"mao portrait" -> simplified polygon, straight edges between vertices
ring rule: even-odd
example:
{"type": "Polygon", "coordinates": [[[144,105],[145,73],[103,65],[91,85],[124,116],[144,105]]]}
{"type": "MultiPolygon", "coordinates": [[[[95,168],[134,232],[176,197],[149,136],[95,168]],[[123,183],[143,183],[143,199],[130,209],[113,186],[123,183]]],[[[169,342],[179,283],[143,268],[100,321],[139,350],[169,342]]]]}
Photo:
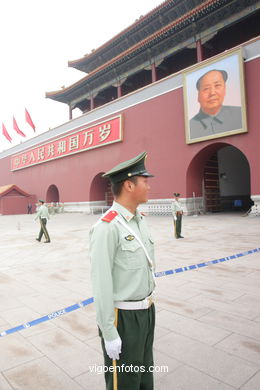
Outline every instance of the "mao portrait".
{"type": "Polygon", "coordinates": [[[246,119],[244,93],[243,65],[240,51],[215,61],[207,62],[207,65],[197,67],[192,71],[185,74],[184,87],[185,122],[186,132],[186,142],[190,143],[246,132],[246,119]]]}

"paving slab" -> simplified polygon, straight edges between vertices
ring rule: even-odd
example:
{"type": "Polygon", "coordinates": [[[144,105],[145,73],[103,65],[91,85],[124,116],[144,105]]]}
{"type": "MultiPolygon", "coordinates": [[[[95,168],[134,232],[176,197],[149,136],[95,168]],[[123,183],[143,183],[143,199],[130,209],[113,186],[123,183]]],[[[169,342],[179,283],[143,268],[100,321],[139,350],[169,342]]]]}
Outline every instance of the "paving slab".
{"type": "Polygon", "coordinates": [[[14,388],[9,385],[7,381],[1,373],[0,376],[0,389],[3,390],[11,390],[14,388]]]}
{"type": "Polygon", "coordinates": [[[176,314],[165,310],[161,310],[157,315],[157,326],[163,326],[167,328],[175,333],[185,336],[189,337],[196,340],[201,341],[209,345],[213,345],[226,338],[231,335],[231,332],[218,328],[213,325],[200,322],[191,318],[189,318],[182,316],[178,316],[176,319],[176,314]]]}
{"type": "Polygon", "coordinates": [[[10,337],[5,337],[0,340],[1,345],[0,362],[0,372],[2,373],[6,370],[17,366],[42,356],[42,353],[30,343],[19,334],[15,334],[10,337]]]}
{"type": "Polygon", "coordinates": [[[13,389],[26,390],[31,389],[44,390],[48,389],[63,390],[81,390],[82,388],[66,374],[63,370],[58,368],[55,364],[45,357],[32,361],[5,372],[5,376],[9,382],[13,389]]]}
{"type": "Polygon", "coordinates": [[[260,364],[260,341],[255,339],[235,334],[230,335],[220,342],[216,344],[216,347],[224,351],[230,352],[235,355],[243,358],[255,363],[260,364]]]}
{"type": "Polygon", "coordinates": [[[103,374],[101,371],[100,373],[92,372],[89,371],[75,378],[75,381],[80,385],[82,389],[87,389],[85,390],[92,389],[105,390],[105,382],[103,379],[103,374]]]}
{"type": "Polygon", "coordinates": [[[238,358],[235,356],[187,337],[182,336],[174,333],[172,333],[161,338],[155,342],[155,349],[190,366],[224,383],[238,388],[259,370],[259,365],[252,363],[247,360],[238,358]]]}
{"type": "Polygon", "coordinates": [[[251,320],[255,318],[258,314],[260,305],[256,307],[253,303],[250,305],[246,305],[239,303],[233,302],[229,302],[225,301],[222,299],[214,297],[210,298],[207,296],[202,294],[198,296],[197,296],[192,299],[192,302],[194,305],[199,304],[204,307],[205,306],[213,308],[216,310],[218,310],[240,316],[240,317],[245,318],[251,320]]]}
{"type": "Polygon", "coordinates": [[[248,320],[237,316],[231,315],[233,314],[217,311],[212,311],[199,319],[200,322],[205,322],[219,328],[225,329],[233,333],[240,335],[251,337],[259,341],[260,341],[260,327],[259,323],[255,320],[255,321],[248,320]]]}
{"type": "Polygon", "coordinates": [[[185,301],[180,299],[173,298],[167,297],[169,296],[159,295],[158,293],[157,301],[156,299],[158,306],[162,309],[163,309],[186,316],[190,318],[195,318],[193,319],[199,318],[204,315],[211,311],[210,307],[207,307],[207,305],[202,305],[200,304],[200,300],[197,300],[198,303],[194,303],[193,299],[192,302],[185,301]]]}
{"type": "Polygon", "coordinates": [[[186,299],[189,299],[201,294],[201,293],[206,296],[211,297],[215,297],[222,298],[226,300],[232,301],[243,296],[243,292],[239,290],[225,288],[225,285],[222,284],[221,287],[213,286],[211,284],[207,285],[206,283],[192,282],[190,282],[178,288],[178,292],[182,297],[186,296],[186,299]],[[188,297],[189,291],[191,296],[189,296],[188,297]]]}
{"type": "Polygon", "coordinates": [[[241,390],[259,390],[260,376],[260,371],[250,379],[245,385],[241,387],[241,390]]]}
{"type": "Polygon", "coordinates": [[[59,329],[50,331],[38,335],[32,336],[28,339],[42,354],[46,355],[59,367],[66,371],[67,374],[71,376],[71,378],[78,376],[87,371],[89,366],[90,366],[98,359],[100,354],[84,343],[80,341],[75,337],[64,331],[59,329]]]}
{"type": "Polygon", "coordinates": [[[221,381],[215,379],[189,366],[183,365],[178,368],[172,373],[163,377],[156,378],[156,388],[160,388],[162,390],[189,390],[193,389],[206,390],[231,390],[235,388],[225,384],[221,381]]]}
{"type": "Polygon", "coordinates": [[[85,341],[90,339],[96,337],[97,333],[97,327],[92,318],[88,317],[88,315],[83,312],[75,312],[58,318],[54,320],[54,323],[60,328],[67,331],[69,333],[74,336],[81,341],[85,341]]]}

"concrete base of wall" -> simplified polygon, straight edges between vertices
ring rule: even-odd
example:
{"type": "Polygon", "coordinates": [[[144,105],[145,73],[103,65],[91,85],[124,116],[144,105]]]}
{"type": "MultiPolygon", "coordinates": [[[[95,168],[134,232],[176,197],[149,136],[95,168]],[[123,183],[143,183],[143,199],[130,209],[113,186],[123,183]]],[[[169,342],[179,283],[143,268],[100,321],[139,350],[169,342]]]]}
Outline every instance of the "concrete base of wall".
{"type": "Polygon", "coordinates": [[[89,214],[99,213],[103,213],[109,208],[106,204],[105,199],[104,201],[86,202],[65,202],[64,205],[64,212],[83,212],[89,214]]]}
{"type": "MultiPolygon", "coordinates": [[[[107,205],[105,200],[101,201],[83,202],[68,202],[64,203],[64,212],[80,212],[88,214],[102,214],[106,212],[109,208],[107,205]]],[[[172,198],[166,199],[151,199],[146,203],[139,206],[140,211],[148,214],[159,215],[171,215],[171,208],[172,198]]],[[[191,198],[181,198],[179,200],[183,207],[184,215],[194,215],[205,214],[204,201],[203,197],[193,197],[191,198]]],[[[247,213],[250,216],[260,216],[260,195],[252,195],[251,198],[254,202],[254,206],[252,206],[251,211],[247,213]]]]}
{"type": "Polygon", "coordinates": [[[254,205],[252,206],[250,211],[248,215],[252,217],[255,216],[260,216],[260,195],[252,195],[251,198],[254,203],[254,205]]]}
{"type": "MultiPolygon", "coordinates": [[[[85,202],[68,202],[64,203],[64,212],[83,212],[88,214],[103,213],[109,208],[105,201],[85,202]]],[[[164,215],[171,214],[171,207],[172,199],[151,199],[146,203],[139,206],[139,211],[149,214],[153,214],[164,215]]],[[[201,196],[196,198],[180,198],[180,203],[182,204],[183,210],[185,215],[196,215],[204,213],[203,199],[201,196]]]]}
{"type": "MultiPolygon", "coordinates": [[[[150,200],[146,203],[139,206],[140,211],[151,214],[156,214],[160,215],[167,214],[171,214],[171,204],[174,199],[168,198],[170,199],[156,199],[150,200]]],[[[181,204],[185,215],[196,215],[204,213],[203,199],[201,196],[196,198],[180,198],[179,201],[181,204]]]]}

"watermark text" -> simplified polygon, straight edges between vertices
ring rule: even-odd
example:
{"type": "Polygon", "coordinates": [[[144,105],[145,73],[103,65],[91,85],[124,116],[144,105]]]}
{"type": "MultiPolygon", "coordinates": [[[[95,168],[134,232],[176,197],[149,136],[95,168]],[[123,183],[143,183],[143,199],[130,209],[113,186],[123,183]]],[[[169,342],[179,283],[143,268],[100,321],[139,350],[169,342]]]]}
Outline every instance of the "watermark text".
{"type": "Polygon", "coordinates": [[[148,372],[157,373],[159,372],[168,373],[168,366],[156,366],[156,365],[145,367],[147,366],[139,365],[141,366],[137,365],[130,364],[132,365],[119,364],[114,366],[96,365],[97,364],[88,367],[91,373],[102,374],[109,372],[127,373],[139,373],[139,372],[143,373],[148,372]]]}

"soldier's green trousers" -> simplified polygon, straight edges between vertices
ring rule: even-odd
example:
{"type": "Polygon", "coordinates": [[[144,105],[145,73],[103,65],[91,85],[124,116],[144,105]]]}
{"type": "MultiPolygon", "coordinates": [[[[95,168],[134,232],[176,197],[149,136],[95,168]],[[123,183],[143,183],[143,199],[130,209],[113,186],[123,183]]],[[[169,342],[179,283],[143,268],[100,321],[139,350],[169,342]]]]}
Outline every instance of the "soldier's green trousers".
{"type": "Polygon", "coordinates": [[[101,337],[101,341],[104,357],[105,365],[104,367],[105,371],[106,390],[153,390],[153,367],[154,363],[153,358],[153,348],[155,321],[155,308],[153,303],[149,309],[141,310],[124,310],[118,309],[118,321],[117,328],[122,341],[122,352],[119,360],[113,360],[109,358],[105,350],[104,341],[101,337]]]}
{"type": "Polygon", "coordinates": [[[44,234],[46,241],[50,241],[49,233],[48,233],[46,225],[47,225],[47,219],[45,218],[41,218],[40,216],[39,221],[40,219],[40,225],[41,227],[38,238],[39,242],[44,234]]]}
{"type": "Polygon", "coordinates": [[[178,238],[181,236],[181,232],[182,220],[182,215],[177,215],[177,220],[174,220],[174,229],[175,237],[178,238]]]}

